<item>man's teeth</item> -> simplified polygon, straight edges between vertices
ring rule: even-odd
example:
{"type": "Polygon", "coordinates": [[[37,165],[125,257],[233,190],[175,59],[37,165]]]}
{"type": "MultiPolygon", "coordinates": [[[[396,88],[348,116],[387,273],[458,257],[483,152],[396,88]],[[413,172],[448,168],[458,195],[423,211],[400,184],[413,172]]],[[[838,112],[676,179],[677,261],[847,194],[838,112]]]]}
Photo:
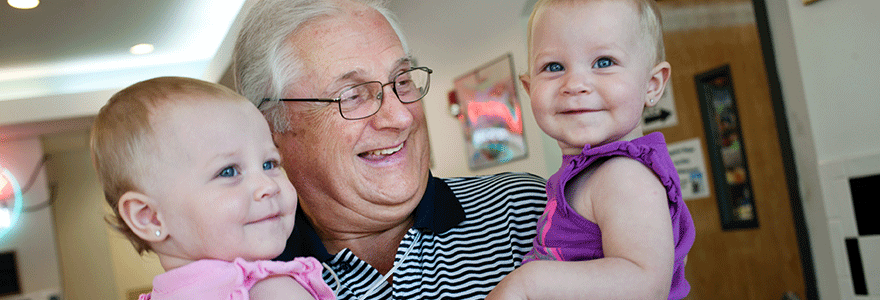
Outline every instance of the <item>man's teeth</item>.
{"type": "Polygon", "coordinates": [[[365,154],[367,155],[389,155],[394,153],[402,149],[403,145],[404,144],[401,144],[394,148],[391,148],[385,149],[370,151],[365,154]]]}

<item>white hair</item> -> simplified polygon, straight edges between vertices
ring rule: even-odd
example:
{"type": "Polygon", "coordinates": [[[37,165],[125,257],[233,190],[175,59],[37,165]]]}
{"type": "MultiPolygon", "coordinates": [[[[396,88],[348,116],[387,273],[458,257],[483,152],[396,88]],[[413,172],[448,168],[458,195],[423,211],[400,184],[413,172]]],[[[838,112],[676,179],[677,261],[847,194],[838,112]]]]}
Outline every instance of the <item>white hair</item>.
{"type": "MultiPolygon", "coordinates": [[[[386,8],[384,0],[261,0],[253,6],[245,19],[235,45],[233,60],[236,89],[253,103],[258,106],[264,98],[279,99],[285,95],[290,83],[296,81],[303,73],[301,59],[295,55],[294,46],[285,43],[290,37],[296,34],[307,21],[344,12],[345,3],[358,3],[374,9],[383,15],[397,35],[405,52],[410,52],[399,24],[391,11],[386,8]]],[[[275,132],[283,132],[289,129],[289,119],[277,101],[270,101],[260,107],[275,132]]]]}

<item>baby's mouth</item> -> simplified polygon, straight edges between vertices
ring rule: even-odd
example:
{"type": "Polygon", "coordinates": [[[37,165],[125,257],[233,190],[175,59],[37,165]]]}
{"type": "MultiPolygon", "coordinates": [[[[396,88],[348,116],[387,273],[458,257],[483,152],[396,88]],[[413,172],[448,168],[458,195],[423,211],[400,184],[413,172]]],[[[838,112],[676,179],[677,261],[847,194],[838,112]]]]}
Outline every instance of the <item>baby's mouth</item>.
{"type": "Polygon", "coordinates": [[[560,114],[567,115],[573,114],[577,114],[593,112],[598,111],[594,109],[571,109],[569,110],[568,110],[560,112],[560,114]]]}
{"type": "Polygon", "coordinates": [[[247,223],[248,224],[254,224],[272,220],[276,219],[283,215],[280,213],[275,213],[277,214],[270,215],[254,221],[247,223]]]}
{"type": "Polygon", "coordinates": [[[359,156],[363,158],[380,158],[382,157],[391,155],[397,152],[402,149],[403,145],[403,143],[402,143],[395,147],[370,151],[365,152],[358,155],[359,156]]]}

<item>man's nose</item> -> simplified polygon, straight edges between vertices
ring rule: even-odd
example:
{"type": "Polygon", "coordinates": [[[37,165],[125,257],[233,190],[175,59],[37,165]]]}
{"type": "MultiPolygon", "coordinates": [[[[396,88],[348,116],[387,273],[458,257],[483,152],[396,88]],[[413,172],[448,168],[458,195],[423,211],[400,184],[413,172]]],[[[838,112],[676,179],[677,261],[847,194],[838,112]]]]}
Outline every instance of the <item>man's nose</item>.
{"type": "Polygon", "coordinates": [[[379,128],[396,128],[400,129],[408,127],[413,123],[414,117],[408,106],[415,103],[406,104],[402,103],[396,95],[392,86],[393,82],[383,85],[382,94],[383,97],[382,102],[378,112],[373,117],[375,126],[379,128]]]}

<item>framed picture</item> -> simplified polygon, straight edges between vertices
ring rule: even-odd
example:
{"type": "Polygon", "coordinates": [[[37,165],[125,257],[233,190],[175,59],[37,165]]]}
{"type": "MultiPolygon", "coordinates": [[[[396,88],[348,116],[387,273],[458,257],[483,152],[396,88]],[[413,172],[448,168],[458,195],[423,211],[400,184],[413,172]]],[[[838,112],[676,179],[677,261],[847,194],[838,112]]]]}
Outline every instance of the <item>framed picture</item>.
{"type": "Polygon", "coordinates": [[[722,228],[725,230],[758,227],[758,221],[744,146],[745,142],[741,133],[740,124],[729,65],[726,65],[695,76],[696,86],[699,98],[714,181],[722,228]]]}
{"type": "Polygon", "coordinates": [[[454,79],[454,97],[460,109],[458,117],[462,125],[467,151],[467,161],[471,171],[505,163],[527,157],[527,149],[523,134],[523,126],[520,103],[517,94],[512,56],[508,53],[454,79]]]}

